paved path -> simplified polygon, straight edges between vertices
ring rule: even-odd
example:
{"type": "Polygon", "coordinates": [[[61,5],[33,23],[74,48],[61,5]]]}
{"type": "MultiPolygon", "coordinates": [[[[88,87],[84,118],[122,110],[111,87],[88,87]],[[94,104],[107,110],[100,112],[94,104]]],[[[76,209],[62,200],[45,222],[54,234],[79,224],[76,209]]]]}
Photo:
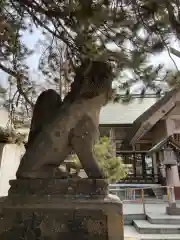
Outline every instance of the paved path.
{"type": "MultiPolygon", "coordinates": [[[[163,202],[161,203],[145,204],[145,207],[146,213],[152,213],[161,214],[165,214],[166,208],[168,205],[168,203],[163,202]]],[[[143,205],[140,203],[123,203],[123,213],[126,214],[139,214],[143,213],[143,205]]],[[[133,226],[125,226],[124,229],[124,240],[139,240],[141,235],[137,232],[133,226]]],[[[180,201],[178,201],[177,204],[178,207],[180,207],[180,201]]]]}
{"type": "Polygon", "coordinates": [[[124,240],[139,240],[140,239],[140,235],[133,226],[125,225],[124,228],[124,240]]]}
{"type": "Polygon", "coordinates": [[[125,235],[124,240],[138,240],[138,237],[130,237],[126,236],[125,235]]]}
{"type": "MultiPolygon", "coordinates": [[[[146,213],[152,213],[161,214],[165,214],[166,208],[168,205],[168,203],[162,202],[163,203],[145,204],[145,207],[146,213]]],[[[140,203],[123,203],[123,213],[126,214],[139,214],[143,213],[143,205],[140,203]]],[[[139,240],[141,235],[141,234],[138,233],[133,226],[128,226],[128,225],[124,227],[124,240],[139,240]]],[[[180,201],[178,201],[177,204],[178,207],[180,207],[180,201]]],[[[179,239],[178,237],[177,239],[179,239]]]]}

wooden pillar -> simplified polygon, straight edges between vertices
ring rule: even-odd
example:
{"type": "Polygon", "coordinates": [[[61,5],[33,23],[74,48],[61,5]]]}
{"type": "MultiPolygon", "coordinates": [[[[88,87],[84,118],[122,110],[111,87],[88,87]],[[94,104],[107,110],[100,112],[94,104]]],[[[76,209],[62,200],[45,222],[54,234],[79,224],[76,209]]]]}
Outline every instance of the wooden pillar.
{"type": "Polygon", "coordinates": [[[157,154],[155,151],[152,156],[152,164],[153,174],[156,175],[158,174],[158,168],[157,163],[158,165],[157,160],[157,154]]]}
{"type": "Polygon", "coordinates": [[[142,160],[142,171],[143,177],[146,177],[146,168],[145,155],[143,152],[141,156],[142,160]]]}
{"type": "Polygon", "coordinates": [[[136,176],[136,157],[134,152],[133,155],[133,164],[134,172],[134,176],[136,176]]]}
{"type": "Polygon", "coordinates": [[[112,142],[113,148],[112,153],[113,151],[113,156],[116,157],[116,143],[115,130],[114,128],[110,128],[110,132],[109,133],[110,139],[112,142]]]}
{"type": "Polygon", "coordinates": [[[158,165],[157,154],[155,151],[152,155],[152,174],[154,178],[155,182],[158,182],[158,165]]]}

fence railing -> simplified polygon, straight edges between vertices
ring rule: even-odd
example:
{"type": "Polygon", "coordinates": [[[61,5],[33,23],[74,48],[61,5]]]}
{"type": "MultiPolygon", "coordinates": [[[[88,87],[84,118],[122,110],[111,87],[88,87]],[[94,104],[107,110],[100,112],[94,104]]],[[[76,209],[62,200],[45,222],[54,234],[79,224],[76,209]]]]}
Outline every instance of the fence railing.
{"type": "Polygon", "coordinates": [[[133,175],[129,175],[125,178],[121,180],[119,180],[119,183],[133,183],[135,184],[140,183],[144,184],[142,183],[158,183],[159,181],[160,176],[157,174],[147,174],[143,176],[144,175],[139,175],[135,174],[137,175],[131,174],[133,175]]]}
{"type": "Polygon", "coordinates": [[[143,212],[146,213],[145,203],[151,203],[154,201],[161,201],[161,200],[168,203],[170,205],[176,202],[175,198],[174,187],[172,186],[156,186],[150,187],[152,186],[147,187],[123,188],[119,188],[121,187],[117,185],[119,184],[113,184],[109,186],[109,189],[111,193],[116,195],[123,201],[121,202],[141,203],[143,206],[143,212]]]}

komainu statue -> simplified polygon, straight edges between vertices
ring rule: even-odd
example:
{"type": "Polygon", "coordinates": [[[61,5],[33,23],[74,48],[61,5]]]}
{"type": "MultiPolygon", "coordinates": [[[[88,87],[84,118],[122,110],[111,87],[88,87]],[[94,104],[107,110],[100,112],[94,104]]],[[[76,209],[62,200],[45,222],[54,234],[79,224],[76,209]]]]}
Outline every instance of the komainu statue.
{"type": "Polygon", "coordinates": [[[110,98],[112,93],[112,70],[109,64],[101,62],[95,61],[87,64],[86,62],[77,69],[74,81],[69,92],[63,101],[55,91],[50,89],[40,94],[35,105],[32,118],[29,138],[26,147],[26,152],[21,161],[17,174],[17,178],[27,178],[31,179],[40,178],[55,178],[61,176],[59,166],[63,163],[67,156],[73,152],[77,154],[86,173],[89,178],[101,179],[105,177],[97,162],[93,152],[93,146],[98,136],[99,115],[102,106],[106,104],[110,98]]]}

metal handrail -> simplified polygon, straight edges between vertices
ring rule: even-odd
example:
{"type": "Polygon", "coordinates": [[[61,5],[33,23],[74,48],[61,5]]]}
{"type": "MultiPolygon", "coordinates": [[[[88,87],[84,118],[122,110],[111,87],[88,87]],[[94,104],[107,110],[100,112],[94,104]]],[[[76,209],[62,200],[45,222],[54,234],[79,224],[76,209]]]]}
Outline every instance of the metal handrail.
{"type": "Polygon", "coordinates": [[[131,201],[139,203],[142,203],[143,207],[143,211],[145,215],[146,214],[146,210],[145,203],[146,205],[145,196],[145,190],[152,189],[162,189],[166,188],[167,189],[168,203],[170,205],[174,203],[176,203],[175,195],[174,190],[174,186],[154,186],[152,187],[150,186],[138,188],[124,188],[118,189],[118,185],[119,185],[120,188],[120,184],[112,184],[110,186],[110,191],[115,191],[117,195],[118,190],[119,191],[124,191],[126,195],[126,199],[127,197],[127,192],[128,194],[129,195],[133,197],[130,199],[122,200],[122,202],[127,202],[131,201]],[[136,199],[136,191],[140,191],[140,195],[138,199],[136,199]],[[114,185],[114,189],[113,187],[114,185]]]}
{"type": "MultiPolygon", "coordinates": [[[[137,187],[133,188],[122,188],[118,190],[123,190],[121,191],[126,190],[132,189],[133,191],[133,189],[138,190],[145,189],[143,190],[148,189],[152,189],[167,188],[172,188],[172,186],[156,186],[150,187],[152,186],[146,186],[148,187],[144,187],[138,188],[140,187],[135,188],[137,187]]],[[[119,185],[120,188],[121,184],[116,184],[114,185],[119,185]]],[[[116,190],[118,189],[116,188],[115,188],[116,190]]],[[[110,186],[112,186],[111,184],[110,186]]]]}

